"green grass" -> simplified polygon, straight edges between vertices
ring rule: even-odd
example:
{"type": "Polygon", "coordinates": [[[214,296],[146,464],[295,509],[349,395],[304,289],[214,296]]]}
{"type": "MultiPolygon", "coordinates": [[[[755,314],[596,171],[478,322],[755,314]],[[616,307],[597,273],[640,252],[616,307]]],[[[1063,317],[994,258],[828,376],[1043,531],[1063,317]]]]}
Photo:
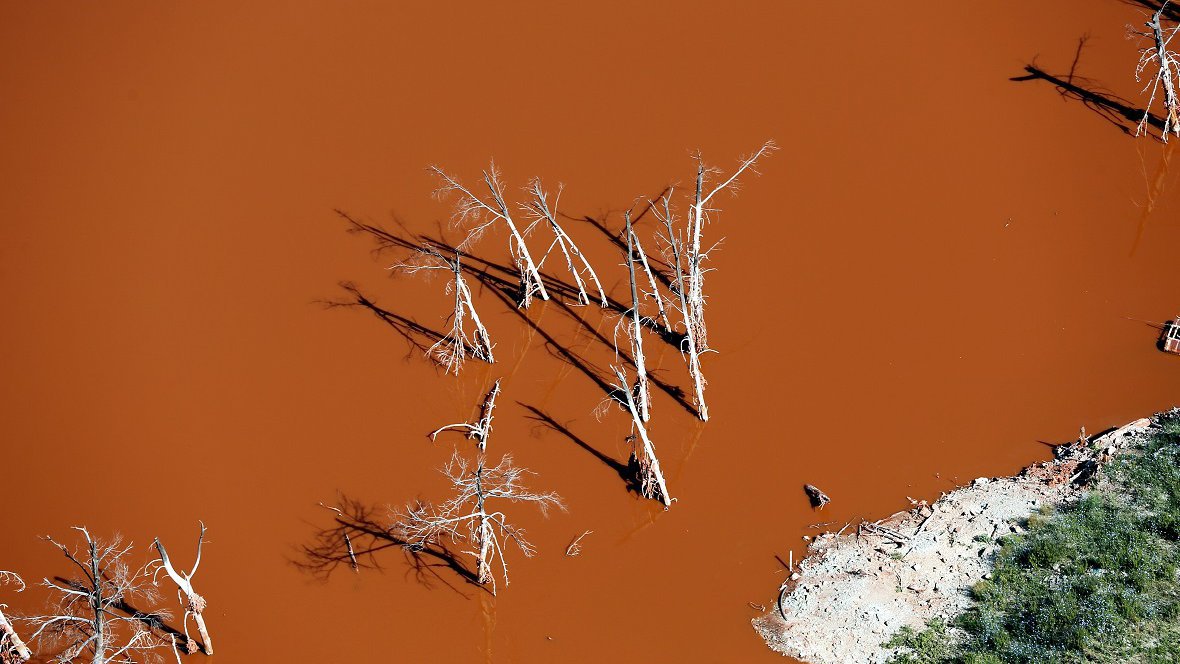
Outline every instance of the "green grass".
{"type": "Polygon", "coordinates": [[[1025,533],[1001,538],[992,577],[973,586],[973,605],[948,625],[936,621],[920,632],[905,628],[885,645],[898,651],[890,661],[898,664],[1112,662],[1180,662],[1180,496],[1180,411],[1160,417],[1162,429],[1103,469],[1101,487],[1075,503],[1056,511],[1047,510],[1030,517],[1025,533]]]}

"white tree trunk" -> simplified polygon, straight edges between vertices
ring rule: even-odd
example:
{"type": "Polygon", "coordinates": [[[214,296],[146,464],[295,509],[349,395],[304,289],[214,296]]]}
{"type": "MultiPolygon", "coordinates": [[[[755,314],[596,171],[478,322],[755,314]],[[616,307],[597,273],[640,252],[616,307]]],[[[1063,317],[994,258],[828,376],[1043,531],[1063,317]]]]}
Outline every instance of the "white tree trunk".
{"type": "Polygon", "coordinates": [[[32,652],[18,635],[13,626],[1,610],[0,612],[0,660],[4,656],[14,657],[14,661],[19,662],[25,662],[32,658],[32,652]]]}

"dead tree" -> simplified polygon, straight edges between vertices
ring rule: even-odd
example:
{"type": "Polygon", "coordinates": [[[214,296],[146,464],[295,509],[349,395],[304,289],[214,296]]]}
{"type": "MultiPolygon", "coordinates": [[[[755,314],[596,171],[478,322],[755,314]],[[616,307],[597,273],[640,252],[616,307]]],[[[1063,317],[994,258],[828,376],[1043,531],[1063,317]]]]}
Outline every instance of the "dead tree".
{"type": "Polygon", "coordinates": [[[672,188],[661,197],[663,212],[656,212],[664,223],[667,234],[664,240],[668,247],[672,288],[679,301],[679,308],[685,328],[684,351],[694,385],[694,401],[700,419],[707,421],[709,416],[704,397],[705,380],[701,368],[701,355],[710,351],[705,320],[705,303],[704,278],[709,269],[706,265],[710,252],[719,245],[720,240],[707,248],[703,245],[704,226],[711,221],[713,214],[719,211],[714,202],[716,196],[725,191],[735,191],[739,184],[739,179],[745,172],[754,170],[759,160],[778,148],[773,141],[767,141],[753,155],[742,158],[734,172],[718,184],[711,183],[722,175],[718,169],[706,166],[700,156],[696,157],[697,165],[694,192],[689,204],[684,237],[673,228],[674,217],[671,208],[672,188]]]}
{"type": "Polygon", "coordinates": [[[486,200],[473,193],[452,176],[436,166],[431,166],[429,170],[439,177],[442,183],[435,193],[436,198],[442,199],[453,193],[459,193],[452,220],[468,233],[459,246],[460,250],[475,241],[489,228],[499,220],[506,226],[510,234],[509,245],[510,254],[517,268],[520,280],[520,307],[527,308],[535,296],[547,301],[549,297],[537,266],[533,260],[523,236],[513,218],[511,209],[505,198],[499,171],[493,162],[482,174],[490,198],[486,200]]]}
{"type": "Polygon", "coordinates": [[[684,237],[674,229],[675,218],[671,205],[671,199],[675,189],[670,187],[661,198],[662,213],[657,209],[654,202],[652,209],[665,227],[667,235],[663,237],[668,264],[672,273],[670,281],[672,290],[677,299],[671,305],[678,312],[684,325],[684,334],[680,349],[686,361],[690,377],[693,382],[694,405],[701,420],[708,421],[708,410],[704,396],[706,382],[701,369],[701,357],[702,351],[697,341],[694,327],[690,322],[691,318],[687,287],[687,275],[684,265],[684,237]]]}
{"type": "Polygon", "coordinates": [[[492,593],[496,593],[496,567],[505,585],[509,584],[508,566],[505,557],[505,546],[512,542],[525,557],[532,557],[536,551],[534,545],[525,538],[523,530],[511,524],[503,512],[490,505],[497,502],[533,502],[546,516],[550,507],[565,509],[560,497],[555,493],[535,493],[522,486],[522,479],[532,472],[514,465],[511,455],[505,455],[496,467],[487,467],[482,452],[474,467],[456,451],[442,471],[452,484],[455,494],[439,506],[421,502],[408,505],[404,513],[398,515],[398,522],[394,528],[411,551],[436,547],[445,539],[471,547],[463,552],[475,558],[477,579],[480,584],[490,585],[492,593]]]}
{"type": "Polygon", "coordinates": [[[551,210],[548,201],[548,195],[544,190],[539,178],[534,178],[530,183],[528,190],[532,198],[525,206],[525,211],[533,217],[533,222],[524,230],[524,235],[528,235],[535,226],[544,221],[554,235],[554,239],[537,265],[539,271],[554,248],[559,248],[565,260],[567,269],[574,279],[577,287],[579,304],[589,305],[592,299],[587,291],[587,278],[597,291],[601,307],[605,308],[609,306],[609,301],[595,272],[585,256],[556,219],[557,208],[563,188],[559,185],[551,210]]]}
{"type": "Polygon", "coordinates": [[[718,212],[719,208],[711,207],[714,198],[723,191],[737,189],[740,175],[756,166],[758,160],[777,149],[773,141],[767,141],[752,155],[741,159],[738,168],[727,178],[715,186],[710,182],[711,178],[722,175],[719,170],[705,165],[701,157],[697,156],[697,171],[693,201],[689,208],[688,223],[688,234],[689,240],[686,257],[688,270],[688,302],[690,313],[690,322],[695,328],[695,336],[702,350],[709,349],[705,319],[704,275],[709,270],[704,266],[709,254],[720,242],[714,244],[706,250],[702,248],[703,229],[705,224],[711,221],[711,214],[718,212]]]}
{"type": "Polygon", "coordinates": [[[634,390],[624,370],[618,366],[613,367],[618,383],[611,397],[630,415],[633,432],[630,437],[633,447],[631,459],[633,465],[637,470],[638,480],[641,494],[647,498],[661,501],[666,507],[670,506],[673,499],[669,494],[656,452],[645,426],[634,395],[634,390]]]}
{"type": "Polygon", "coordinates": [[[164,644],[151,632],[149,625],[140,615],[124,615],[118,612],[137,596],[154,600],[156,596],[148,567],[132,568],[126,560],[132,548],[131,544],[123,545],[118,536],[107,542],[98,541],[83,527],[75,527],[85,540],[82,549],[71,549],[49,537],[44,538],[58,548],[81,574],[54,582],[44,578],[43,583],[56,597],[50,614],[26,619],[37,626],[29,641],[35,641],[43,636],[54,637],[66,646],[56,661],[69,663],[89,651],[92,664],[129,660],[136,653],[145,653],[164,644]]]}
{"type": "Polygon", "coordinates": [[[478,446],[481,451],[486,449],[486,445],[491,432],[495,401],[500,392],[500,382],[498,378],[481,403],[479,419],[474,423],[463,423],[449,424],[439,428],[430,434],[430,439],[435,440],[438,434],[446,430],[453,429],[466,430],[468,438],[476,440],[478,446]]]}
{"type": "Polygon", "coordinates": [[[463,274],[460,252],[456,251],[453,259],[449,258],[432,246],[426,245],[419,249],[411,260],[390,267],[411,274],[435,270],[447,270],[452,276],[446,292],[454,294],[453,310],[450,316],[451,328],[449,332],[427,349],[426,353],[448,372],[458,375],[467,357],[473,357],[489,363],[495,363],[490,337],[475,308],[472,293],[463,274]],[[470,318],[473,331],[468,334],[466,320],[470,318]]]}
{"type": "Polygon", "coordinates": [[[1143,118],[1137,123],[1136,136],[1146,133],[1151,115],[1150,110],[1162,88],[1162,102],[1164,109],[1164,122],[1161,134],[1163,140],[1167,142],[1169,132],[1180,137],[1180,99],[1177,95],[1176,88],[1180,78],[1180,56],[1169,48],[1170,42],[1180,29],[1180,25],[1165,28],[1162,23],[1162,19],[1169,2],[1164,2],[1146,24],[1148,32],[1136,31],[1138,36],[1149,38],[1152,42],[1150,46],[1140,49],[1141,55],[1136,68],[1136,80],[1140,81],[1144,72],[1150,69],[1154,71],[1151,82],[1144,88],[1149,96],[1143,118]]]}
{"type": "Polygon", "coordinates": [[[674,332],[666,310],[664,297],[659,290],[655,276],[650,266],[647,255],[643,248],[638,236],[633,230],[630,234],[633,247],[633,261],[637,261],[642,268],[645,275],[648,286],[651,289],[643,294],[655,301],[659,322],[665,332],[670,334],[674,332]]]}
{"type": "Polygon", "coordinates": [[[636,382],[633,388],[638,411],[642,421],[647,422],[650,418],[650,387],[647,374],[642,335],[642,321],[635,269],[635,258],[634,235],[631,223],[630,211],[625,213],[627,241],[626,250],[626,259],[632,304],[628,316],[630,320],[627,333],[630,341],[632,357],[636,371],[636,382]]]}
{"type": "MultiPolygon", "coordinates": [[[[16,632],[15,628],[2,611],[8,606],[0,603],[0,664],[21,664],[32,658],[32,652],[16,632]]],[[[9,571],[0,570],[0,585],[10,583],[17,586],[16,592],[22,592],[25,588],[25,584],[19,575],[9,571]]]]}
{"type": "Polygon", "coordinates": [[[183,595],[182,602],[185,608],[183,623],[183,629],[187,640],[185,645],[191,653],[195,651],[193,641],[188,631],[187,622],[191,614],[199,632],[205,655],[214,655],[213,645],[202,613],[207,605],[206,600],[193,589],[192,579],[200,564],[206,526],[200,521],[200,528],[195,559],[191,572],[176,571],[162,542],[158,538],[153,542],[159,554],[157,573],[161,568],[178,587],[178,592],[183,595]]]}

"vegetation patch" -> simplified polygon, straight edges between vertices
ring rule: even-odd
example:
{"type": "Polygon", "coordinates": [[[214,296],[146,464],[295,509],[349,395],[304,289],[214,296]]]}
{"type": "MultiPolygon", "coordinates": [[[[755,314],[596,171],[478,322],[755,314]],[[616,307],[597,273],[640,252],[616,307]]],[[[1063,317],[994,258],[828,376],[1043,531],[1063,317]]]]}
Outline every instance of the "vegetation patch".
{"type": "Polygon", "coordinates": [[[1160,416],[1149,434],[1099,471],[1094,489],[1073,503],[1032,515],[1021,533],[1000,538],[991,576],[972,587],[973,605],[948,623],[933,621],[922,631],[903,627],[885,646],[898,649],[890,661],[901,664],[934,664],[960,662],[967,664],[1077,662],[1176,662],[1180,656],[1180,456],[1180,410],[1160,416]]]}

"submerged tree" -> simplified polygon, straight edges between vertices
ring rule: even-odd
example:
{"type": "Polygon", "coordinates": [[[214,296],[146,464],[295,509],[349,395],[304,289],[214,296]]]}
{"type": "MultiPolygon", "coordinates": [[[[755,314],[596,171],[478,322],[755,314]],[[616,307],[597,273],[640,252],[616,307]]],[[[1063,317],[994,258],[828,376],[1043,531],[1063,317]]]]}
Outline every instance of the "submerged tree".
{"type": "Polygon", "coordinates": [[[145,653],[163,644],[151,633],[150,622],[137,614],[127,615],[127,607],[136,596],[154,600],[156,595],[148,567],[133,568],[126,562],[133,545],[124,545],[118,535],[107,542],[95,540],[85,527],[74,527],[82,536],[85,544],[79,549],[72,549],[48,537],[44,538],[59,549],[80,574],[68,578],[44,579],[43,583],[56,597],[50,614],[27,619],[38,627],[29,639],[35,640],[44,636],[54,638],[66,648],[55,660],[67,663],[89,652],[92,664],[130,660],[135,653],[145,653]]]}
{"type": "Polygon", "coordinates": [[[550,507],[565,509],[560,496],[553,492],[539,493],[526,489],[521,480],[532,472],[514,465],[511,454],[504,455],[496,466],[487,467],[483,454],[473,466],[456,451],[442,471],[453,487],[454,495],[438,506],[419,501],[408,506],[395,527],[411,550],[434,546],[444,539],[471,547],[463,552],[475,558],[477,581],[482,584],[490,584],[494,595],[496,591],[496,567],[506,586],[509,582],[508,567],[504,548],[511,542],[526,557],[532,557],[536,552],[534,545],[525,538],[524,531],[510,523],[504,513],[491,504],[503,502],[533,502],[546,516],[550,507]]]}
{"type": "Polygon", "coordinates": [[[456,450],[442,471],[454,490],[454,496],[437,506],[421,501],[408,505],[391,530],[411,552],[446,546],[447,541],[471,547],[463,552],[476,559],[476,582],[490,586],[494,595],[496,588],[494,568],[498,567],[505,586],[510,582],[504,548],[510,543],[516,546],[525,557],[532,557],[537,549],[524,537],[524,531],[510,523],[504,513],[489,504],[499,502],[533,502],[545,516],[551,507],[565,509],[560,496],[553,492],[537,493],[524,487],[521,480],[532,472],[515,466],[511,454],[504,455],[496,466],[487,466],[485,451],[491,431],[492,414],[500,388],[497,380],[483,401],[480,420],[475,424],[458,424],[443,426],[431,436],[450,428],[466,429],[478,442],[477,459],[473,465],[456,450]]]}
{"type": "Polygon", "coordinates": [[[660,199],[661,213],[651,201],[666,229],[664,241],[667,246],[672,288],[679,301],[678,309],[684,325],[684,352],[694,386],[694,402],[700,419],[707,421],[710,417],[703,393],[706,384],[701,367],[701,356],[711,350],[708,343],[705,311],[706,297],[704,287],[705,274],[711,270],[706,265],[710,252],[719,245],[720,240],[706,248],[703,243],[704,227],[719,210],[714,201],[719,193],[738,189],[740,176],[756,167],[758,161],[778,148],[773,141],[767,141],[753,155],[740,159],[738,168],[718,184],[712,184],[723,175],[719,169],[707,166],[698,154],[694,193],[689,202],[685,233],[678,233],[674,227],[675,217],[672,211],[671,198],[675,189],[669,189],[660,199]]]}
{"type": "Polygon", "coordinates": [[[1145,71],[1152,71],[1152,80],[1144,89],[1148,94],[1148,100],[1143,117],[1137,125],[1136,136],[1147,133],[1150,116],[1150,110],[1157,96],[1162,96],[1161,102],[1164,107],[1162,137],[1166,143],[1169,132],[1180,137],[1180,101],[1176,89],[1180,79],[1180,56],[1169,48],[1171,41],[1180,29],[1180,25],[1164,27],[1161,20],[1170,2],[1164,2],[1146,24],[1148,31],[1136,31],[1137,36],[1151,39],[1151,45],[1140,50],[1141,54],[1136,70],[1136,80],[1140,81],[1145,71]]]}
{"type": "Polygon", "coordinates": [[[654,445],[649,436],[637,403],[634,389],[624,369],[615,365],[614,370],[617,381],[616,388],[612,394],[612,399],[620,405],[630,416],[632,427],[632,433],[629,438],[632,444],[631,465],[635,470],[641,494],[647,498],[661,501],[666,507],[671,505],[672,499],[668,491],[654,445]]]}
{"type": "Polygon", "coordinates": [[[413,259],[395,265],[391,268],[411,274],[435,270],[446,270],[453,276],[448,285],[448,292],[454,295],[453,311],[450,316],[451,330],[425,352],[448,372],[458,375],[466,359],[472,357],[494,364],[494,359],[490,337],[475,308],[471,291],[464,276],[460,253],[456,251],[453,259],[443,255],[439,250],[430,245],[425,245],[417,251],[413,259]],[[467,333],[467,319],[471,319],[472,333],[467,333]]]}
{"type": "Polygon", "coordinates": [[[439,428],[430,434],[432,440],[436,439],[438,434],[449,429],[466,430],[469,438],[475,439],[480,450],[486,449],[486,444],[491,432],[492,421],[494,415],[495,401],[500,392],[500,380],[497,379],[481,403],[479,419],[474,423],[463,423],[449,424],[439,428]]]}
{"type": "Polygon", "coordinates": [[[636,381],[633,389],[634,397],[640,417],[644,423],[650,419],[650,388],[643,345],[641,315],[635,267],[636,262],[635,239],[629,210],[625,214],[627,239],[626,250],[626,262],[628,270],[631,300],[632,304],[628,313],[629,323],[627,327],[627,335],[630,341],[632,357],[636,370],[636,381]]]}
{"type": "MultiPolygon", "coordinates": [[[[0,664],[21,664],[32,658],[32,652],[18,634],[10,620],[5,616],[3,609],[8,607],[0,602],[0,664]]],[[[0,570],[0,586],[10,583],[17,586],[16,591],[21,593],[26,585],[19,575],[9,571],[0,570]]]]}
{"type": "Polygon", "coordinates": [[[207,603],[203,597],[195,592],[192,583],[192,578],[196,573],[201,561],[201,556],[206,528],[201,521],[195,559],[191,572],[178,572],[172,564],[168,554],[162,542],[157,538],[154,543],[159,555],[159,567],[156,572],[162,569],[174,582],[183,596],[182,603],[185,607],[183,628],[186,639],[186,648],[191,652],[195,652],[195,645],[188,631],[188,617],[192,616],[200,634],[205,654],[214,655],[213,644],[208,632],[203,616],[207,603]]]}
{"type": "Polygon", "coordinates": [[[553,233],[554,239],[537,265],[539,270],[554,248],[558,248],[565,259],[567,269],[574,279],[578,294],[579,304],[589,305],[592,299],[587,291],[587,278],[597,291],[600,304],[604,308],[610,305],[604,290],[594,270],[585,256],[557,220],[556,215],[557,207],[563,188],[559,185],[552,208],[549,208],[548,195],[544,190],[539,178],[535,178],[531,181],[528,189],[531,199],[525,206],[526,211],[533,217],[533,222],[525,229],[524,234],[528,235],[534,227],[543,221],[553,233]]]}
{"type": "Polygon", "coordinates": [[[455,178],[436,166],[431,166],[429,170],[441,179],[442,183],[435,193],[436,198],[443,199],[453,193],[459,194],[452,220],[467,232],[466,238],[458,245],[461,249],[478,239],[484,232],[498,221],[503,223],[509,231],[509,252],[518,270],[520,281],[520,307],[527,308],[535,295],[545,301],[549,298],[538,268],[531,255],[524,237],[514,220],[511,208],[506,200],[500,173],[493,162],[482,174],[490,198],[484,199],[472,192],[455,178]]]}

